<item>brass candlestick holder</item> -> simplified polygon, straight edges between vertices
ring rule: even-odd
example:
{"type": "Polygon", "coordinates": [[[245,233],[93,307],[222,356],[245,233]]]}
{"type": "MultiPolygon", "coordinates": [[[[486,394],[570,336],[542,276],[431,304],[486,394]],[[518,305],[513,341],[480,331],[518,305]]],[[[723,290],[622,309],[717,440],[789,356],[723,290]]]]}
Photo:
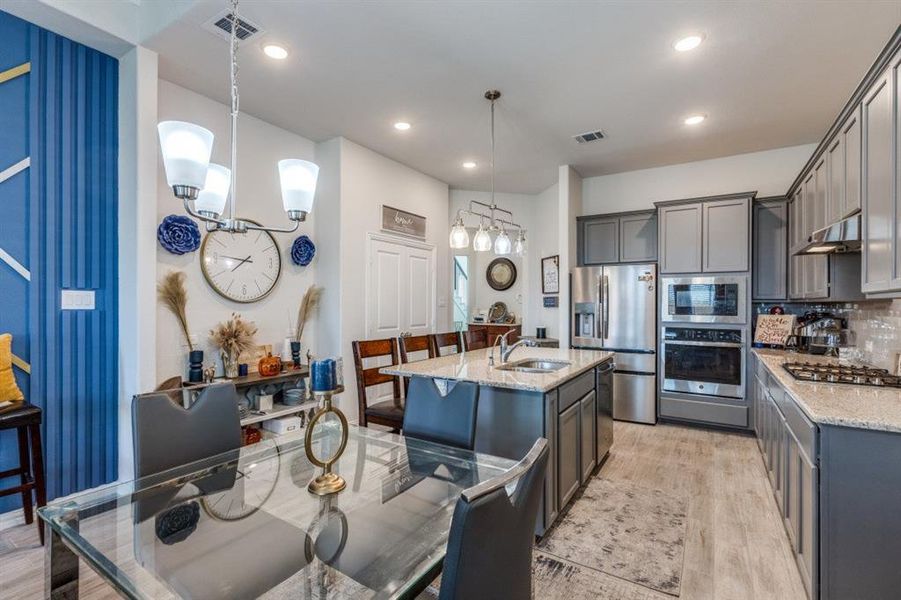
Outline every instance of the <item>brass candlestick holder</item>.
{"type": "Polygon", "coordinates": [[[332,396],[343,390],[339,389],[329,391],[313,391],[314,397],[321,400],[322,405],[309,422],[306,429],[304,443],[306,455],[312,464],[323,469],[323,472],[309,483],[308,489],[311,493],[322,496],[337,493],[346,488],[346,482],[342,476],[332,472],[332,466],[340,457],[343,453],[347,444],[349,431],[346,418],[342,411],[332,405],[332,396]],[[328,413],[334,413],[339,420],[341,427],[341,439],[337,451],[328,458],[322,459],[314,454],[312,446],[313,429],[317,422],[328,413]]]}

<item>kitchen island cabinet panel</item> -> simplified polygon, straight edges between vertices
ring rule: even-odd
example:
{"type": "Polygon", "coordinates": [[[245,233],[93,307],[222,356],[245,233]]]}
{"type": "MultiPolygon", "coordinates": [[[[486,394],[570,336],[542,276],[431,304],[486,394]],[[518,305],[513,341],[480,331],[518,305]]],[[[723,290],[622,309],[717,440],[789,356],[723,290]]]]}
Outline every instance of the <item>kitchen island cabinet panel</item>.
{"type": "Polygon", "coordinates": [[[560,413],[558,419],[558,459],[557,463],[558,479],[558,506],[563,507],[570,501],[579,487],[581,478],[580,469],[580,433],[581,429],[580,418],[581,407],[579,403],[575,403],[567,409],[560,413]]]}
{"type": "Polygon", "coordinates": [[[596,449],[597,406],[595,390],[592,390],[580,400],[580,408],[581,448],[580,457],[581,471],[580,482],[583,484],[587,483],[596,465],[596,449]]]}

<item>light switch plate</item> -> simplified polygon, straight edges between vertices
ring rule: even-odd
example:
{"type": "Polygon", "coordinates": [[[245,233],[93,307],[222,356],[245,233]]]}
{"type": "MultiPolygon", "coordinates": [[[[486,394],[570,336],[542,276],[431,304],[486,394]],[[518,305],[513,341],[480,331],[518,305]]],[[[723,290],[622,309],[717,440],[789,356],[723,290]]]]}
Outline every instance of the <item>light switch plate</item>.
{"type": "Polygon", "coordinates": [[[61,290],[61,310],[95,310],[95,290],[61,290]]]}

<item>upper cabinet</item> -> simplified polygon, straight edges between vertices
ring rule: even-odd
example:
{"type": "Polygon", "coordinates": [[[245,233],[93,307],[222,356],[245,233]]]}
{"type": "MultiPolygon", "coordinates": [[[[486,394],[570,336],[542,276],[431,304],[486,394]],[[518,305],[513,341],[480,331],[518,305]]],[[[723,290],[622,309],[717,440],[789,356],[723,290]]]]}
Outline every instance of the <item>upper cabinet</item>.
{"type": "Polygon", "coordinates": [[[750,203],[753,193],[743,194],[672,203],[659,203],[660,273],[739,272],[749,270],[750,228],[750,203]]]}
{"type": "Polygon", "coordinates": [[[788,297],[787,282],[787,264],[789,209],[786,198],[763,199],[754,202],[752,222],[753,234],[753,261],[752,288],[754,300],[783,300],[788,297]]]}
{"type": "Polygon", "coordinates": [[[632,262],[653,262],[657,260],[657,223],[655,210],[625,213],[579,217],[577,235],[578,257],[580,266],[632,262]]]}

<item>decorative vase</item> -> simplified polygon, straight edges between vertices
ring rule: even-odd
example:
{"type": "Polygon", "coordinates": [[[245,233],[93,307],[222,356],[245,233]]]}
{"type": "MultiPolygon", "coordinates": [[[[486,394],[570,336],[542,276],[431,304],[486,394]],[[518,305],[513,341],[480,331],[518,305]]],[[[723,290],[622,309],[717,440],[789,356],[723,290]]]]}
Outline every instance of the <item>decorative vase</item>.
{"type": "Polygon", "coordinates": [[[188,381],[194,383],[199,383],[203,381],[203,364],[204,352],[201,350],[193,350],[189,352],[189,374],[188,381]]]}
{"type": "Polygon", "coordinates": [[[301,343],[298,341],[293,341],[290,343],[291,351],[291,355],[293,363],[293,367],[296,369],[300,368],[301,364],[300,359],[301,343]]]}
{"type": "Polygon", "coordinates": [[[223,352],[221,354],[225,378],[236,378],[239,376],[238,367],[238,362],[237,357],[229,353],[223,352]]]}

